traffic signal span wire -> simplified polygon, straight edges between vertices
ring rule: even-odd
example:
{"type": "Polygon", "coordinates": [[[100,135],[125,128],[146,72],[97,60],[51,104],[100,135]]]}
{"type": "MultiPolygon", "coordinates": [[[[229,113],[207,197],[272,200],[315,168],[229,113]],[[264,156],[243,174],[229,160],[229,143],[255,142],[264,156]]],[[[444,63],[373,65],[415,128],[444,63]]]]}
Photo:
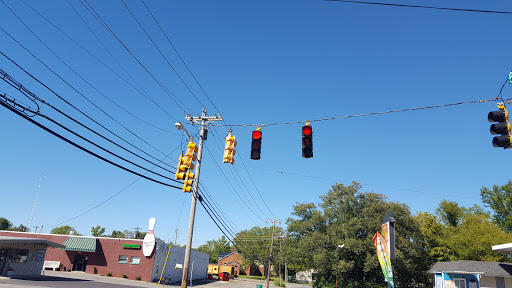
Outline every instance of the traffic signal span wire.
{"type": "MultiPolygon", "coordinates": [[[[143,157],[128,149],[113,141],[99,133],[65,113],[59,109],[55,107],[48,102],[43,100],[33,93],[31,92],[25,87],[0,68],[0,75],[3,76],[1,79],[20,91],[23,94],[28,97],[30,97],[27,94],[44,104],[48,106],[67,118],[93,133],[107,141],[126,151],[135,156],[164,170],[173,174],[176,173],[155,163],[143,157]]],[[[176,182],[180,182],[173,179],[169,179],[176,182]]]]}
{"type": "MultiPolygon", "coordinates": [[[[82,216],[101,206],[123,192],[141,179],[143,177],[139,177],[116,193],[112,195],[103,201],[101,202],[89,209],[80,214],[69,219],[52,226],[47,226],[47,228],[50,228],[60,226],[65,223],[69,222],[82,216]]],[[[168,154],[162,159],[158,161],[162,162],[167,158],[175,151],[180,147],[178,146],[168,154]]],[[[146,173],[144,175],[148,173],[146,171],[146,173]]],[[[152,169],[155,167],[151,168],[152,169]]]]}
{"type": "Polygon", "coordinates": [[[153,19],[159,28],[161,32],[162,32],[169,43],[172,47],[175,52],[189,72],[202,91],[213,106],[216,109],[217,113],[221,113],[220,112],[209,96],[203,88],[202,86],[191,70],[186,63],[169,38],[160,25],[149,8],[146,4],[144,0],[142,0],[142,2],[153,19]]]}
{"type": "MultiPolygon", "coordinates": [[[[123,81],[130,86],[136,91],[149,100],[154,101],[153,99],[150,99],[129,81],[124,78],[118,73],[108,65],[79,43],[57,26],[47,18],[31,6],[24,0],[20,0],[23,3],[52,26],[74,43],[98,62],[123,81]]],[[[150,123],[143,119],[135,115],[131,112],[127,110],[123,107],[109,99],[113,103],[121,109],[133,117],[145,124],[159,130],[175,135],[179,135],[179,134],[159,127],[150,123]]],[[[135,81],[111,54],[109,53],[119,65],[123,70],[126,73],[130,76],[131,80],[135,82],[135,81]]],[[[71,6],[73,9],[74,11],[74,6],[71,6]]],[[[80,15],[78,16],[82,19],[80,15]]]]}
{"type": "MultiPolygon", "coordinates": [[[[308,120],[311,122],[316,122],[334,120],[353,118],[393,113],[413,111],[431,109],[462,105],[469,104],[483,103],[493,101],[497,101],[499,98],[494,98],[490,99],[480,100],[460,102],[447,104],[435,105],[422,107],[408,108],[403,109],[393,110],[378,112],[373,112],[362,114],[350,115],[346,116],[323,118],[322,119],[308,120]]],[[[292,122],[283,122],[260,124],[212,124],[210,125],[215,126],[222,127],[220,126],[235,127],[243,127],[272,126],[281,125],[298,124],[302,124],[307,121],[294,121],[292,122]]]]}
{"type": "MultiPolygon", "coordinates": [[[[72,104],[50,88],[36,77],[26,70],[13,60],[1,51],[0,50],[0,54],[2,55],[25,73],[44,87],[60,99],[87,118],[118,138],[139,151],[156,160],[159,159],[139,148],[103,125],[98,122],[77,107],[72,104]]],[[[43,63],[48,69],[53,72],[50,68],[43,63]]],[[[6,32],[0,26],[0,30],[6,32]]],[[[27,50],[31,54],[39,60],[37,57],[27,50]]],[[[165,165],[170,166],[168,163],[164,163],[165,165]]],[[[80,95],[84,95],[79,92],[76,90],[80,95]]]]}
{"type": "MultiPolygon", "coordinates": [[[[5,98],[5,100],[0,99],[0,104],[12,112],[51,134],[64,141],[87,153],[100,159],[108,163],[124,170],[131,173],[146,179],[162,185],[182,190],[180,187],[170,184],[162,182],[158,180],[151,178],[120,165],[105,158],[72,141],[54,131],[38,122],[32,119],[18,110],[9,105],[8,102],[15,103],[13,100],[9,101],[4,95],[0,95],[3,98],[5,98]]],[[[29,110],[25,107],[20,107],[25,110],[29,110]]],[[[19,104],[15,105],[19,107],[19,104]]]]}
{"type": "Polygon", "coordinates": [[[343,0],[327,0],[325,1],[345,3],[362,4],[372,5],[387,6],[397,7],[418,8],[426,9],[443,10],[449,11],[466,12],[482,13],[503,14],[507,14],[511,15],[512,13],[511,11],[502,11],[486,10],[476,9],[454,8],[443,7],[429,6],[416,5],[404,4],[391,3],[371,2],[365,1],[343,0]]]}

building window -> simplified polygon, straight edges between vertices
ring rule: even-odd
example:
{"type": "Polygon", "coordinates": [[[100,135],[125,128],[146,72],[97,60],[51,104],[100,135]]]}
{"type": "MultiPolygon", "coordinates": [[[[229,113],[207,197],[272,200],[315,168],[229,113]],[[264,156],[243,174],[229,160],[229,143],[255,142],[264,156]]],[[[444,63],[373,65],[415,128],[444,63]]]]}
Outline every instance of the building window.
{"type": "Polygon", "coordinates": [[[131,256],[130,260],[130,264],[140,264],[140,257],[138,256],[131,256]]]}
{"type": "Polygon", "coordinates": [[[15,263],[26,263],[28,258],[29,250],[23,249],[9,249],[7,259],[8,257],[8,262],[15,263]]]}
{"type": "Polygon", "coordinates": [[[127,264],[128,262],[128,256],[124,255],[120,255],[118,261],[118,263],[123,264],[127,264]]]}
{"type": "Polygon", "coordinates": [[[457,278],[453,279],[453,280],[455,288],[466,288],[466,279],[460,278],[457,278]]]}

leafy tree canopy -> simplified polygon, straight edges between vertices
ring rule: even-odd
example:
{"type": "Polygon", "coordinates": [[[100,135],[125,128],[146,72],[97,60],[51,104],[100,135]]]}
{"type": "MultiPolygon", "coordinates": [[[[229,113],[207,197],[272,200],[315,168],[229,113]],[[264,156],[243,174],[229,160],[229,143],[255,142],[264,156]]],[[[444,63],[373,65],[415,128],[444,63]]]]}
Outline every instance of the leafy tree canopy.
{"type": "Polygon", "coordinates": [[[493,185],[491,189],[484,186],[481,190],[481,195],[482,201],[485,205],[487,207],[491,208],[493,213],[492,218],[495,223],[505,231],[509,233],[512,232],[512,182],[509,180],[507,183],[501,186],[493,185]]]}
{"type": "Polygon", "coordinates": [[[92,236],[97,237],[102,237],[105,231],[105,228],[103,228],[100,226],[94,226],[96,227],[91,227],[91,230],[92,236]]]}
{"type": "Polygon", "coordinates": [[[64,226],[57,227],[52,229],[50,233],[53,234],[60,234],[69,235],[73,230],[74,234],[80,236],[82,234],[80,234],[75,230],[76,229],[67,225],[66,225],[64,226]]]}
{"type": "Polygon", "coordinates": [[[115,230],[113,230],[111,234],[110,236],[109,234],[109,237],[116,238],[126,238],[126,234],[123,233],[123,232],[115,230]]]}
{"type": "Polygon", "coordinates": [[[12,225],[12,223],[8,220],[6,218],[0,217],[0,230],[5,230],[9,229],[12,225]]]}
{"type": "Polygon", "coordinates": [[[223,235],[222,237],[217,240],[210,240],[206,242],[207,243],[200,246],[199,246],[196,250],[200,252],[206,253],[210,255],[210,263],[217,263],[218,261],[219,254],[222,252],[227,252],[231,251],[229,243],[223,235]]]}

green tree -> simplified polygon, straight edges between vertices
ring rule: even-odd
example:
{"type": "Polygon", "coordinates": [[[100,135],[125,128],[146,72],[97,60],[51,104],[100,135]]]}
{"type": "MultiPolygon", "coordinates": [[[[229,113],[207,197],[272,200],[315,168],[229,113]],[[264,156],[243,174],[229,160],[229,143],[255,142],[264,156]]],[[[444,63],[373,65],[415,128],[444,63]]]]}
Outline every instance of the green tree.
{"type": "Polygon", "coordinates": [[[425,285],[430,284],[428,278],[424,273],[431,263],[427,263],[425,241],[418,222],[411,214],[408,205],[388,201],[384,195],[370,192],[362,192],[360,183],[354,182],[350,185],[337,184],[326,194],[320,196],[321,201],[318,206],[312,203],[299,203],[294,206],[293,217],[288,219],[288,236],[283,244],[283,249],[289,266],[295,271],[299,270],[314,269],[314,287],[335,287],[335,282],[343,283],[343,287],[359,288],[368,287],[386,287],[376,253],[376,249],[371,238],[380,230],[381,222],[387,211],[393,211],[396,219],[396,259],[392,261],[394,267],[396,287],[405,287],[406,282],[409,285],[425,285]],[[344,248],[336,254],[336,247],[344,243],[344,248]]]}
{"type": "Polygon", "coordinates": [[[27,232],[29,231],[28,227],[27,227],[22,224],[21,224],[18,226],[12,227],[7,230],[12,231],[27,232]]]}
{"type": "Polygon", "coordinates": [[[59,234],[70,235],[72,231],[73,233],[74,231],[74,235],[80,235],[78,236],[82,235],[80,234],[75,230],[76,229],[67,225],[58,227],[52,229],[50,233],[53,234],[59,234]]]}
{"type": "Polygon", "coordinates": [[[431,263],[446,261],[451,261],[456,260],[452,250],[448,247],[447,239],[450,232],[448,228],[440,223],[436,215],[431,214],[427,212],[420,212],[414,216],[416,220],[420,226],[420,230],[422,234],[425,247],[429,257],[428,262],[431,263]]]}
{"type": "Polygon", "coordinates": [[[461,222],[466,210],[464,207],[459,207],[458,203],[452,201],[442,200],[439,205],[439,206],[436,210],[437,215],[445,225],[453,227],[457,227],[461,222]]]}
{"type": "MultiPolygon", "coordinates": [[[[243,265],[264,265],[267,272],[268,270],[268,258],[269,258],[273,226],[263,227],[256,226],[248,230],[243,230],[237,234],[233,241],[235,245],[234,249],[238,249],[238,252],[244,257],[244,261],[243,265]]],[[[283,235],[283,229],[277,225],[275,228],[274,237],[278,235],[283,235]]],[[[274,243],[273,254],[276,255],[279,253],[275,248],[279,246],[275,237],[274,243]]],[[[275,260],[273,263],[277,263],[275,260]]]]}
{"type": "Polygon", "coordinates": [[[12,223],[8,220],[6,218],[0,217],[0,230],[8,230],[12,225],[12,223]]]}
{"type": "Polygon", "coordinates": [[[512,231],[512,182],[509,180],[507,183],[501,186],[495,185],[492,186],[492,189],[485,187],[481,188],[481,195],[482,201],[486,207],[490,207],[493,213],[492,218],[494,222],[506,232],[511,233],[512,231]]]}
{"type": "Polygon", "coordinates": [[[126,238],[126,236],[123,232],[115,230],[114,229],[109,237],[116,238],[126,238]]]}
{"type": "Polygon", "coordinates": [[[95,227],[91,227],[91,230],[92,236],[97,237],[102,237],[105,231],[105,228],[103,228],[100,226],[93,226],[95,227]]]}

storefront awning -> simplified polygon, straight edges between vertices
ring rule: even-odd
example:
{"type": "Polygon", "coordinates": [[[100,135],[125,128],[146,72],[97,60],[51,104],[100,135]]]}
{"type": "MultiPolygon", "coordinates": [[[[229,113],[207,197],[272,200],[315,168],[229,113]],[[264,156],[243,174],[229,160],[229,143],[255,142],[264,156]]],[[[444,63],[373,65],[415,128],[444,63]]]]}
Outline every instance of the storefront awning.
{"type": "Polygon", "coordinates": [[[60,248],[63,250],[73,251],[88,252],[96,252],[97,247],[96,243],[97,239],[96,238],[78,237],[69,237],[61,244],[65,246],[65,248],[60,248]]]}

